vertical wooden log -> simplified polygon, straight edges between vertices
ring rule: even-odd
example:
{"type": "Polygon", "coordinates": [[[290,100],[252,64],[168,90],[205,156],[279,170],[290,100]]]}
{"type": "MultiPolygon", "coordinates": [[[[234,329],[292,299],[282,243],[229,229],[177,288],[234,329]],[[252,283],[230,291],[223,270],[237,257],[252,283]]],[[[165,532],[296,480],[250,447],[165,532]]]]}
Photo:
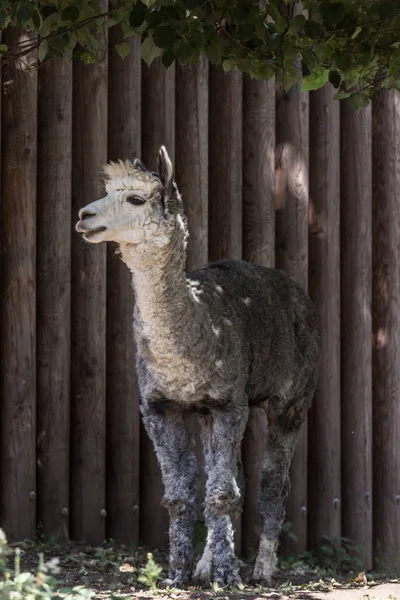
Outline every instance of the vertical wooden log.
{"type": "MultiPolygon", "coordinates": [[[[256,264],[267,266],[274,266],[275,260],[275,80],[265,81],[255,80],[246,75],[243,82],[243,251],[244,259],[256,264]]],[[[265,441],[267,434],[267,423],[265,411],[259,408],[251,408],[244,439],[242,456],[246,485],[244,508],[242,519],[242,546],[244,555],[257,548],[260,529],[260,520],[258,514],[258,506],[260,483],[260,475],[265,441]]]]}
{"type": "MultiPolygon", "coordinates": [[[[294,86],[286,95],[280,87],[277,93],[276,124],[276,267],[282,269],[296,279],[306,290],[308,279],[308,177],[309,141],[309,101],[308,94],[300,92],[300,86],[294,86]]],[[[284,552],[301,552],[307,548],[307,422],[303,427],[292,463],[290,476],[291,488],[287,506],[287,521],[292,522],[292,531],[296,536],[298,541],[295,545],[288,539],[283,538],[284,552]]]]}
{"type": "MultiPolygon", "coordinates": [[[[122,543],[137,544],[139,540],[139,476],[140,430],[139,395],[136,378],[136,361],[132,326],[134,298],[129,271],[116,254],[113,246],[109,245],[107,256],[107,461],[107,536],[122,543]]],[[[108,87],[108,159],[113,160],[140,157],[141,113],[141,88],[140,39],[133,37],[126,40],[130,47],[130,53],[124,61],[114,50],[109,52],[108,87]]],[[[122,31],[118,26],[109,30],[110,48],[122,42],[122,31]]]]}
{"type": "Polygon", "coordinates": [[[381,567],[398,570],[400,542],[400,447],[399,443],[400,417],[399,391],[400,387],[400,276],[399,267],[400,245],[400,223],[399,200],[400,178],[400,97],[397,91],[379,93],[373,103],[373,141],[372,145],[373,183],[373,410],[374,436],[374,509],[375,555],[381,558],[381,567]]]}
{"type": "Polygon", "coordinates": [[[347,101],[342,101],[340,114],[341,148],[341,215],[341,247],[341,432],[342,454],[342,534],[362,546],[364,554],[364,568],[372,569],[372,374],[371,321],[372,277],[372,220],[371,109],[356,112],[347,101]]]}
{"type": "Polygon", "coordinates": [[[70,314],[71,260],[71,178],[72,156],[72,59],[66,58],[48,61],[39,71],[38,118],[38,194],[37,295],[38,300],[37,321],[37,384],[38,520],[43,532],[47,537],[68,538],[69,486],[69,423],[70,401],[70,314]]]}
{"type": "MultiPolygon", "coordinates": [[[[101,542],[105,536],[105,469],[105,437],[106,397],[105,374],[106,340],[106,244],[90,245],[75,233],[72,242],[72,283],[71,398],[71,532],[73,539],[96,543],[101,542]]],[[[78,60],[74,61],[73,70],[73,155],[72,204],[73,224],[76,222],[79,209],[103,195],[98,182],[101,167],[107,158],[107,57],[88,67],[78,60]]]]}
{"type": "Polygon", "coordinates": [[[176,112],[179,117],[176,122],[176,178],[179,189],[182,194],[190,232],[188,247],[187,271],[198,268],[206,263],[208,259],[208,64],[204,57],[196,65],[190,64],[184,67],[177,66],[176,81],[176,112]]]}
{"type": "Polygon", "coordinates": [[[224,75],[222,69],[210,65],[210,75],[209,79],[210,91],[209,136],[209,260],[218,260],[223,258],[242,259],[242,75],[236,68],[224,75]]]}
{"type": "MultiPolygon", "coordinates": [[[[166,70],[158,59],[149,68],[143,64],[142,69],[142,156],[144,164],[151,169],[156,169],[158,152],[160,145],[164,144],[173,162],[175,151],[175,67],[173,66],[166,70]]],[[[140,490],[141,494],[140,523],[140,538],[142,543],[150,547],[161,549],[168,547],[168,523],[167,512],[160,504],[163,493],[163,488],[160,471],[153,446],[141,424],[140,473],[140,490]]]]}
{"type": "Polygon", "coordinates": [[[340,126],[339,103],[334,101],[332,87],[328,85],[321,90],[310,94],[310,233],[309,250],[310,254],[309,291],[321,317],[322,341],[320,377],[317,391],[311,408],[309,420],[309,490],[308,509],[309,525],[308,530],[309,544],[314,547],[320,547],[322,535],[341,536],[341,488],[340,465],[340,177],[339,146],[340,126]]]}
{"type": "MultiPolygon", "coordinates": [[[[236,68],[225,75],[220,67],[210,66],[209,77],[210,100],[209,119],[209,257],[210,261],[225,258],[242,259],[242,156],[242,112],[243,100],[242,75],[236,68]]],[[[241,519],[234,523],[235,531],[235,542],[237,553],[241,552],[241,519]]]]}
{"type": "MultiPolygon", "coordinates": [[[[176,162],[175,167],[177,184],[183,198],[184,206],[188,221],[190,234],[186,267],[189,272],[207,263],[208,257],[208,63],[203,56],[197,64],[189,64],[184,67],[178,65],[176,69],[176,112],[179,117],[176,122],[176,162]]],[[[198,500],[198,519],[203,521],[203,514],[201,508],[204,498],[205,478],[202,448],[198,428],[194,432],[196,439],[196,449],[200,481],[198,500]]]]}
{"type": "MultiPolygon", "coordinates": [[[[2,98],[1,230],[1,266],[2,298],[0,312],[0,343],[1,361],[0,384],[1,407],[0,462],[1,483],[0,490],[1,524],[11,541],[35,537],[36,489],[36,181],[37,85],[37,72],[28,67],[36,58],[31,54],[2,68],[2,98]]],[[[15,29],[4,32],[3,43],[12,46],[28,38],[27,34],[15,29]]]]}

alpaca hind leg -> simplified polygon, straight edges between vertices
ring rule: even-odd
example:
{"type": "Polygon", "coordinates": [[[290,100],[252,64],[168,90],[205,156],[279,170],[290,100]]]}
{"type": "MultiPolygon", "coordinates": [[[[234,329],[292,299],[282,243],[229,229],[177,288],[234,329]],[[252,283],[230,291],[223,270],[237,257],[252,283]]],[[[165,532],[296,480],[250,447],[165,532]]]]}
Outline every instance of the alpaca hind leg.
{"type": "Polygon", "coordinates": [[[210,583],[211,571],[213,567],[213,579],[222,586],[227,584],[241,586],[238,564],[234,551],[233,530],[233,522],[240,512],[242,499],[237,479],[237,460],[248,414],[248,406],[242,406],[230,411],[213,410],[211,419],[204,421],[202,431],[202,437],[205,459],[205,467],[207,474],[205,512],[208,535],[205,551],[197,566],[195,577],[207,585],[210,583]]]}
{"type": "Polygon", "coordinates": [[[196,513],[198,475],[194,439],[187,419],[182,413],[170,411],[162,414],[146,405],[142,410],[144,425],[154,445],[161,470],[165,491],[162,503],[168,509],[170,518],[170,527],[169,531],[170,541],[169,576],[165,583],[172,586],[180,586],[188,584],[192,563],[192,543],[196,513]]]}
{"type": "Polygon", "coordinates": [[[289,470],[297,438],[298,431],[285,432],[275,423],[269,424],[267,445],[262,465],[261,476],[261,484],[259,506],[259,512],[262,522],[262,529],[260,537],[259,551],[255,563],[252,576],[253,581],[261,581],[269,585],[276,566],[277,559],[276,554],[280,530],[285,516],[285,503],[290,489],[289,470]]]}

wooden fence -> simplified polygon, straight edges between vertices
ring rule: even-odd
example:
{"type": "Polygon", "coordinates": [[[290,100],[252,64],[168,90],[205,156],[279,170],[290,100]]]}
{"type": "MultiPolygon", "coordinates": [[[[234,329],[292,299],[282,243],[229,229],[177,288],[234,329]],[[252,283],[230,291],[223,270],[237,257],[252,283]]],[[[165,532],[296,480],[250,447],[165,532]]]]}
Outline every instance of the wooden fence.
{"type": "MultiPolygon", "coordinates": [[[[140,424],[131,327],[133,300],[128,271],[110,247],[86,245],[74,230],[78,209],[101,195],[98,173],[105,160],[137,156],[154,169],[158,147],[164,142],[175,159],[177,180],[185,201],[191,229],[188,269],[218,258],[233,257],[282,268],[308,288],[322,316],[323,348],[319,389],[293,463],[288,519],[299,542],[285,542],[287,552],[319,546],[322,535],[350,537],[363,547],[367,568],[378,553],[400,564],[400,96],[394,93],[380,93],[371,108],[356,114],[346,102],[334,102],[330,86],[313,93],[276,90],[274,82],[255,81],[235,71],[225,74],[203,62],[185,67],[144,66],[139,59],[138,41],[130,38],[131,53],[124,62],[113,52],[91,67],[66,59],[53,60],[36,71],[15,63],[2,70],[1,145],[0,476],[0,524],[12,540],[35,537],[38,526],[44,534],[96,543],[108,538],[160,548],[167,545],[167,516],[160,506],[161,488],[159,471],[151,445],[140,424]]],[[[265,426],[260,409],[253,409],[242,449],[248,485],[242,521],[238,526],[243,552],[256,545],[258,527],[256,486],[265,426]]],[[[10,46],[18,34],[6,31],[4,42],[10,46]]],[[[119,41],[119,30],[110,29],[113,44],[119,41]]]]}

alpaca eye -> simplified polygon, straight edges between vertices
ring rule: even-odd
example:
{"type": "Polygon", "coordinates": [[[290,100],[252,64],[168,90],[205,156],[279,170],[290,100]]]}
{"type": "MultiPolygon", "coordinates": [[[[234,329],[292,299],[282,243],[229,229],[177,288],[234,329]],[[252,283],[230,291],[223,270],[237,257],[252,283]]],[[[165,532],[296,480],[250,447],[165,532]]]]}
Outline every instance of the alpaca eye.
{"type": "Polygon", "coordinates": [[[128,202],[134,205],[141,205],[145,203],[145,200],[139,196],[131,195],[126,198],[126,199],[128,202]]]}

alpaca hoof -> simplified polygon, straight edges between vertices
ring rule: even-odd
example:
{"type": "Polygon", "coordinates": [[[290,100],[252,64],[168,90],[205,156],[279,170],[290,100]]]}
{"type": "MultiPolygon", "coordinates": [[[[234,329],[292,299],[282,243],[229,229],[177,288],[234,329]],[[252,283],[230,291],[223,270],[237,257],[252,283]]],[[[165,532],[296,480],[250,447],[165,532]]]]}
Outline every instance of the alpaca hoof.
{"type": "Polygon", "coordinates": [[[159,587],[163,589],[168,588],[184,588],[186,587],[188,582],[183,578],[177,577],[173,579],[171,578],[167,578],[160,583],[159,587]]]}
{"type": "Polygon", "coordinates": [[[218,577],[214,578],[214,583],[215,583],[220,587],[222,588],[227,586],[233,588],[243,591],[244,590],[244,586],[241,579],[239,575],[231,575],[233,576],[222,577],[224,578],[218,577]]]}
{"type": "Polygon", "coordinates": [[[192,585],[196,587],[196,588],[200,588],[204,589],[205,588],[209,588],[211,585],[211,581],[210,577],[200,577],[195,574],[192,579],[192,585]]]}
{"type": "Polygon", "coordinates": [[[211,577],[210,568],[198,564],[196,570],[193,576],[193,583],[196,587],[200,587],[204,588],[206,587],[210,587],[211,583],[211,577]]]}
{"type": "Polygon", "coordinates": [[[270,588],[272,582],[272,578],[273,570],[270,568],[266,568],[262,565],[256,565],[251,576],[250,581],[254,584],[259,584],[270,588]]]}

